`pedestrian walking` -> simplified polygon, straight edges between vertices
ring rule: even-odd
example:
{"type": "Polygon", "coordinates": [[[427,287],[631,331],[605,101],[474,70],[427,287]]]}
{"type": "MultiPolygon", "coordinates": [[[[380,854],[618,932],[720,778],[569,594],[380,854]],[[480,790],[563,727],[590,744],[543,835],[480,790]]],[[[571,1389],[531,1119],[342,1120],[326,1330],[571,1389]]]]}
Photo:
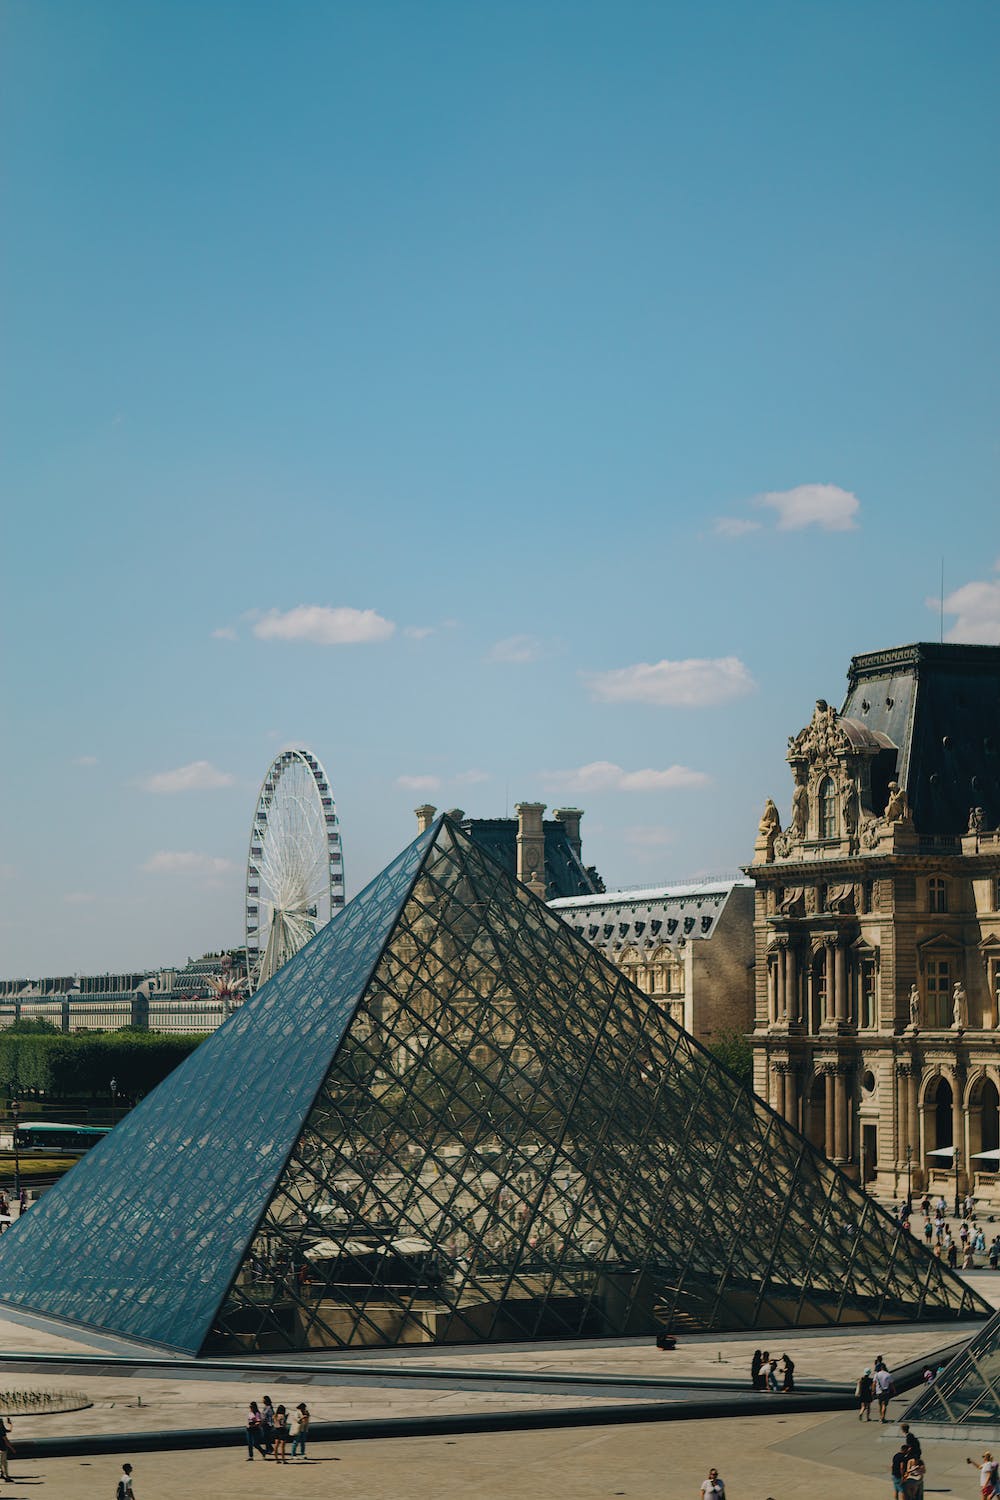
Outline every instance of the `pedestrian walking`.
{"type": "Polygon", "coordinates": [[[859,1410],[859,1420],[871,1421],[870,1411],[874,1395],[874,1384],[871,1370],[866,1368],[856,1384],[855,1394],[860,1403],[859,1410]]]}
{"type": "Polygon", "coordinates": [[[15,1451],[14,1447],[10,1441],[10,1426],[4,1419],[0,1417],[0,1479],[10,1482],[9,1465],[9,1457],[14,1455],[15,1451]]]}
{"type": "Polygon", "coordinates": [[[751,1385],[753,1389],[759,1389],[759,1375],[762,1359],[762,1350],[756,1349],[753,1354],[750,1367],[751,1385]]]}
{"type": "Polygon", "coordinates": [[[789,1393],[794,1390],[794,1373],[795,1365],[791,1358],[787,1353],[783,1353],[782,1358],[782,1369],[783,1377],[782,1392],[789,1393]]]}
{"type": "Polygon", "coordinates": [[[263,1398],[261,1409],[261,1436],[264,1446],[266,1457],[273,1452],[273,1439],[275,1420],[275,1411],[270,1397],[265,1394],[263,1398]]]}
{"type": "Polygon", "coordinates": [[[904,1485],[909,1484],[910,1488],[906,1493],[906,1500],[922,1500],[924,1489],[924,1480],[925,1472],[920,1441],[910,1428],[908,1423],[904,1422],[901,1425],[902,1447],[909,1457],[907,1466],[904,1472],[904,1485]]]}
{"type": "Polygon", "coordinates": [[[259,1407],[256,1401],[250,1401],[246,1422],[247,1460],[252,1462],[255,1450],[261,1454],[262,1458],[266,1458],[266,1450],[262,1438],[262,1419],[259,1407]]]}
{"type": "Polygon", "coordinates": [[[304,1460],[306,1456],[306,1443],[310,1420],[310,1414],[305,1402],[300,1402],[296,1408],[294,1416],[295,1425],[290,1456],[297,1457],[297,1450],[304,1460]]]}
{"type": "Polygon", "coordinates": [[[873,1377],[879,1412],[879,1420],[883,1423],[887,1422],[889,1402],[896,1393],[891,1374],[886,1366],[882,1364],[881,1368],[877,1368],[873,1377]]]}
{"type": "Polygon", "coordinates": [[[922,1458],[908,1443],[903,1449],[906,1459],[903,1470],[902,1479],[902,1493],[905,1500],[919,1500],[923,1492],[923,1485],[925,1473],[925,1468],[922,1458]]]}
{"type": "Polygon", "coordinates": [[[979,1468],[979,1478],[982,1500],[989,1500],[998,1493],[998,1477],[1000,1473],[997,1462],[993,1460],[990,1451],[984,1451],[980,1462],[968,1456],[965,1463],[979,1468]]]}
{"type": "Polygon", "coordinates": [[[900,1496],[904,1494],[903,1487],[905,1470],[909,1461],[909,1453],[905,1446],[901,1443],[891,1458],[891,1473],[895,1495],[900,1496]]]}
{"type": "Polygon", "coordinates": [[[719,1475],[717,1470],[713,1467],[708,1472],[708,1477],[702,1483],[700,1487],[700,1493],[704,1500],[725,1500],[725,1487],[724,1482],[719,1475]]]}
{"type": "Polygon", "coordinates": [[[289,1433],[289,1421],[285,1405],[279,1405],[276,1410],[274,1423],[273,1438],[274,1458],[276,1463],[288,1463],[286,1446],[289,1433]]]}
{"type": "Polygon", "coordinates": [[[116,1500],[135,1500],[135,1495],[132,1477],[133,1469],[131,1464],[125,1463],[122,1467],[122,1474],[118,1481],[116,1492],[116,1500]]]}

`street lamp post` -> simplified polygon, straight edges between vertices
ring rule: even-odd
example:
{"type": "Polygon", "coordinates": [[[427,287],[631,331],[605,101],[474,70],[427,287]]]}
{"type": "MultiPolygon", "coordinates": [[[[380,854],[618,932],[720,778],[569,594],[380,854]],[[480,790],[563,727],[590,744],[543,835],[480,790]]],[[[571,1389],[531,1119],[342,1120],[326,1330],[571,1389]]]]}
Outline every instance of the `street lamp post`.
{"type": "Polygon", "coordinates": [[[19,1102],[13,1098],[10,1103],[10,1111],[13,1123],[13,1130],[12,1137],[14,1157],[14,1194],[19,1200],[21,1189],[18,1135],[19,1127],[19,1102]]]}
{"type": "Polygon", "coordinates": [[[959,1196],[959,1167],[960,1163],[959,1150],[957,1144],[953,1146],[954,1160],[955,1186],[955,1204],[954,1211],[956,1219],[960,1217],[961,1211],[959,1196]]]}
{"type": "Polygon", "coordinates": [[[110,1081],[110,1090],[112,1102],[112,1128],[117,1124],[117,1106],[118,1084],[116,1077],[112,1077],[110,1081]]]}

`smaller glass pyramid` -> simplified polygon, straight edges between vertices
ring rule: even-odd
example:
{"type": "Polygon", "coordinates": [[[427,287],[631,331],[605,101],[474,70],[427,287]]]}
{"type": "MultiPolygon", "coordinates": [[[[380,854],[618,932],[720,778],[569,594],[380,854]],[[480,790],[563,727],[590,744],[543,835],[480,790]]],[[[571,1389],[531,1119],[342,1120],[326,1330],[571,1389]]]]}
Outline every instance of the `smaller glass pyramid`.
{"type": "Polygon", "coordinates": [[[952,1359],[943,1371],[925,1389],[906,1413],[906,1418],[926,1423],[937,1423],[949,1425],[1000,1426],[1000,1313],[997,1313],[982,1330],[977,1333],[963,1352],[952,1359]]]}

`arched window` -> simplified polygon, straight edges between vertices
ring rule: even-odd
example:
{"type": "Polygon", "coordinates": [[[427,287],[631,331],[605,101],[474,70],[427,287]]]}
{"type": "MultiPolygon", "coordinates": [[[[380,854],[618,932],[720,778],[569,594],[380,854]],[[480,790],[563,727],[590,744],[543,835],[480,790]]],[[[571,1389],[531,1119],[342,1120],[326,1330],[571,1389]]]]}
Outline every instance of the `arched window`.
{"type": "Polygon", "coordinates": [[[830,777],[825,777],[819,788],[819,816],[820,824],[819,833],[821,838],[830,839],[837,837],[837,804],[836,791],[833,781],[830,777]]]}

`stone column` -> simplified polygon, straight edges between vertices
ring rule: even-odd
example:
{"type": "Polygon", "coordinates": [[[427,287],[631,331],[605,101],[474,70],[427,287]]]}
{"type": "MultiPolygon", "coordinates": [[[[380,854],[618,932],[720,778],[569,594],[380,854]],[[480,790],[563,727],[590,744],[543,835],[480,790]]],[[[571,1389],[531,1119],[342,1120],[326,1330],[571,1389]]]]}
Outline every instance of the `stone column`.
{"type": "Polygon", "coordinates": [[[835,1014],[835,969],[833,958],[832,940],[824,941],[823,956],[825,983],[825,1014],[823,1018],[824,1022],[833,1021],[835,1014]]]}
{"type": "Polygon", "coordinates": [[[838,1064],[834,1077],[835,1117],[834,1148],[834,1159],[839,1162],[847,1161],[849,1132],[848,1125],[848,1101],[846,1069],[838,1064]]]}
{"type": "Polygon", "coordinates": [[[772,1078],[772,1106],[778,1114],[784,1115],[784,1075],[780,1064],[772,1064],[771,1072],[772,1078]]]}
{"type": "Polygon", "coordinates": [[[797,1069],[790,1063],[786,1069],[784,1079],[784,1099],[783,1118],[794,1128],[798,1128],[798,1122],[797,1097],[798,1093],[797,1082],[797,1069]]]}
{"type": "Polygon", "coordinates": [[[834,950],[834,963],[835,985],[834,989],[835,1005],[835,1015],[838,1023],[847,1022],[848,1014],[847,968],[847,954],[843,943],[838,942],[834,950]]]}
{"type": "Polygon", "coordinates": [[[778,946],[777,960],[775,967],[775,1021],[780,1020],[786,1014],[786,980],[785,943],[781,942],[778,946]]]}
{"type": "Polygon", "coordinates": [[[433,821],[437,811],[435,806],[428,804],[424,804],[415,809],[419,833],[426,831],[430,826],[433,821]]]}
{"type": "Polygon", "coordinates": [[[797,959],[794,945],[789,941],[785,954],[785,1019],[793,1022],[797,1020],[799,1011],[798,1002],[797,967],[797,959]]]}
{"type": "Polygon", "coordinates": [[[835,1088],[834,1071],[832,1066],[827,1066],[824,1073],[825,1093],[825,1153],[832,1160],[835,1155],[835,1088]]]}
{"type": "Polygon", "coordinates": [[[516,842],[517,854],[517,878],[538,896],[544,898],[546,891],[543,815],[545,810],[545,803],[518,803],[515,808],[518,815],[518,830],[516,842]]]}
{"type": "Polygon", "coordinates": [[[908,1065],[901,1065],[896,1072],[896,1090],[897,1140],[896,1158],[897,1167],[905,1160],[905,1147],[909,1139],[908,1065]]]}
{"type": "Polygon", "coordinates": [[[583,814],[582,810],[575,808],[555,808],[552,816],[564,825],[568,841],[578,857],[582,860],[582,845],[580,831],[580,824],[583,814]]]}
{"type": "Polygon", "coordinates": [[[909,1068],[907,1079],[908,1107],[907,1113],[909,1134],[908,1141],[912,1148],[913,1160],[922,1170],[923,1166],[920,1156],[920,1127],[918,1103],[919,1065],[914,1061],[909,1068]]]}
{"type": "Polygon", "coordinates": [[[961,1100],[961,1080],[956,1077],[953,1084],[953,1144],[955,1148],[958,1171],[956,1180],[961,1184],[961,1179],[964,1173],[966,1165],[964,1130],[964,1116],[961,1100]]]}

